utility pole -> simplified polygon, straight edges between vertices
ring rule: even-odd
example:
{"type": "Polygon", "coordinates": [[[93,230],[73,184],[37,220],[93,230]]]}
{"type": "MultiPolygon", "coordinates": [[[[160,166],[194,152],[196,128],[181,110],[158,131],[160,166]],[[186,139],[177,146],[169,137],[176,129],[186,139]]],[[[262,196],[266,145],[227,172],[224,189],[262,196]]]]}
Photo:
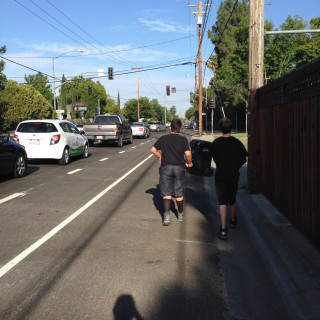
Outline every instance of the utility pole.
{"type": "Polygon", "coordinates": [[[197,57],[198,71],[198,87],[199,101],[198,105],[199,119],[199,135],[201,138],[203,130],[202,112],[203,108],[202,101],[203,97],[202,96],[202,47],[202,18],[203,14],[205,14],[208,12],[202,10],[202,6],[212,6],[212,4],[202,4],[202,2],[198,2],[198,4],[190,4],[186,6],[191,7],[197,7],[198,11],[192,14],[197,15],[198,33],[198,53],[197,57]]]}
{"type": "Polygon", "coordinates": [[[136,68],[130,68],[136,70],[137,86],[137,121],[139,121],[140,117],[140,97],[139,80],[139,72],[140,68],[138,67],[134,67],[136,68]]]}
{"type": "Polygon", "coordinates": [[[259,141],[259,130],[257,112],[257,89],[263,86],[264,58],[264,0],[250,0],[249,38],[249,81],[248,85],[249,93],[249,127],[248,142],[250,153],[255,155],[248,160],[248,181],[251,192],[255,193],[259,191],[260,178],[261,174],[261,160],[260,162],[261,147],[259,141]]]}

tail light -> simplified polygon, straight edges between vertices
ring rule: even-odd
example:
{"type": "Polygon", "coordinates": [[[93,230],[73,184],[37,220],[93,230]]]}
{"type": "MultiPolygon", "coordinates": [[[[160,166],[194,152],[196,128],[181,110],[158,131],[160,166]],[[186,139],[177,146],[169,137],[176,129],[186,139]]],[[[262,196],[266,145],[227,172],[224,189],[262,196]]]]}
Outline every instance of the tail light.
{"type": "Polygon", "coordinates": [[[60,134],[55,134],[57,135],[53,135],[51,138],[50,145],[54,145],[58,143],[60,140],[60,134]]]}
{"type": "Polygon", "coordinates": [[[115,125],[114,130],[115,134],[116,133],[119,131],[120,127],[119,125],[115,125]]]}
{"type": "Polygon", "coordinates": [[[18,143],[19,143],[19,136],[16,134],[13,135],[13,140],[18,143]]]}

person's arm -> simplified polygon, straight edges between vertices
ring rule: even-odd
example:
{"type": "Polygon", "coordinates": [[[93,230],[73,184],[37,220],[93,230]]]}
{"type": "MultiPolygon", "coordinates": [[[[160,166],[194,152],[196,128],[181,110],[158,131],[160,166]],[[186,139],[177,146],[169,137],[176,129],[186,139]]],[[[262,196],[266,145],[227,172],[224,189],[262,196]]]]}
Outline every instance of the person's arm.
{"type": "Polygon", "coordinates": [[[153,146],[152,146],[150,151],[151,151],[152,154],[156,156],[159,160],[160,165],[161,163],[161,153],[153,146]]]}
{"type": "Polygon", "coordinates": [[[193,166],[192,159],[192,154],[190,150],[186,150],[188,151],[185,151],[186,165],[187,167],[191,167],[193,166]]]}

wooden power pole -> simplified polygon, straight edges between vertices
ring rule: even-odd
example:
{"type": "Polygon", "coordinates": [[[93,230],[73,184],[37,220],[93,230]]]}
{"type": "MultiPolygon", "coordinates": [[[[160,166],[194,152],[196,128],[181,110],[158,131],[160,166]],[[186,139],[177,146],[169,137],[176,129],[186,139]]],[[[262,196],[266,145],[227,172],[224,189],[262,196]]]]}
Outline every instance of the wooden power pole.
{"type": "Polygon", "coordinates": [[[198,87],[199,101],[198,106],[199,128],[199,135],[201,138],[203,130],[202,113],[203,108],[202,104],[203,100],[202,91],[202,62],[203,64],[202,57],[202,18],[203,14],[206,14],[206,11],[203,11],[202,6],[212,6],[212,4],[202,4],[202,2],[198,2],[198,4],[190,4],[186,6],[191,7],[198,7],[198,11],[192,14],[197,15],[198,33],[198,52],[197,56],[198,72],[198,87]]]}
{"type": "Polygon", "coordinates": [[[259,142],[259,130],[257,112],[257,89],[263,86],[264,58],[264,0],[250,0],[249,40],[249,81],[248,85],[249,95],[249,119],[248,142],[249,155],[248,168],[248,182],[250,191],[254,193],[259,192],[259,178],[261,174],[261,164],[260,162],[261,146],[259,142]]]}

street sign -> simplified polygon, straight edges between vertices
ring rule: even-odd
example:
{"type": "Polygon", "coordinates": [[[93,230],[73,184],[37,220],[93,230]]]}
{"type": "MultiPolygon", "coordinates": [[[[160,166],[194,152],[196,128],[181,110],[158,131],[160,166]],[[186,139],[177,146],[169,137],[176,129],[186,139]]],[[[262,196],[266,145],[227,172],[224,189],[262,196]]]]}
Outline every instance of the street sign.
{"type": "Polygon", "coordinates": [[[59,109],[55,111],[57,112],[55,113],[60,114],[62,114],[66,111],[62,110],[59,109]]]}

